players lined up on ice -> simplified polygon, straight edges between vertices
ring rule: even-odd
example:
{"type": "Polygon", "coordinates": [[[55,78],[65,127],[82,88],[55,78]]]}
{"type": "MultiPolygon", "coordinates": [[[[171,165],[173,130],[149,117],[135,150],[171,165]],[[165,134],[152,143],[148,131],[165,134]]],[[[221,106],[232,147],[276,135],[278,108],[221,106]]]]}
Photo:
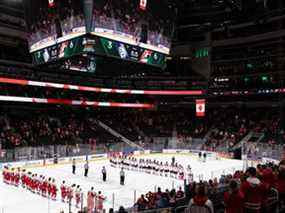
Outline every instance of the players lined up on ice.
{"type": "MultiPolygon", "coordinates": [[[[46,177],[42,175],[34,174],[25,170],[15,169],[14,168],[10,169],[5,166],[2,172],[3,177],[3,181],[5,184],[12,185],[18,187],[22,186],[22,188],[26,189],[31,192],[53,200],[56,200],[57,196],[57,192],[59,191],[59,188],[56,184],[55,179],[46,177]]],[[[68,202],[74,203],[77,208],[79,208],[83,198],[82,190],[79,185],[74,184],[70,186],[63,181],[60,187],[60,192],[62,202],[68,202]]],[[[94,204],[97,209],[102,205],[102,200],[106,200],[100,192],[98,194],[94,193],[94,204]]],[[[91,200],[91,195],[88,191],[87,199],[91,200]]],[[[93,192],[93,186],[91,190],[93,192]]]]}
{"type": "Polygon", "coordinates": [[[117,155],[112,155],[111,154],[110,159],[111,166],[119,168],[123,168],[127,170],[131,170],[148,173],[149,174],[153,174],[163,176],[180,179],[182,180],[187,177],[185,175],[187,171],[187,176],[193,175],[192,174],[191,170],[190,165],[185,172],[185,170],[183,166],[179,164],[174,162],[171,165],[167,162],[164,163],[157,160],[143,159],[142,158],[138,159],[134,157],[125,156],[117,155]]]}
{"type": "Polygon", "coordinates": [[[21,185],[23,189],[24,188],[32,192],[32,193],[36,193],[43,196],[44,197],[49,197],[54,200],[56,199],[58,189],[57,188],[55,181],[56,180],[52,178],[48,178],[42,175],[34,174],[25,170],[15,169],[14,168],[10,169],[8,167],[4,167],[2,174],[4,183],[18,187],[21,185]]]}

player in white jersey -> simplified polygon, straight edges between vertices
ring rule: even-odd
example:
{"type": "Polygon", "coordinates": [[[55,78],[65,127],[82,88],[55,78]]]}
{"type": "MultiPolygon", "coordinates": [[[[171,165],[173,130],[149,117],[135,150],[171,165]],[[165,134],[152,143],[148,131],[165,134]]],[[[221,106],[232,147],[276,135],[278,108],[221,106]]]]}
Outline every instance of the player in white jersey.
{"type": "Polygon", "coordinates": [[[180,180],[184,180],[184,178],[185,174],[184,169],[182,165],[179,165],[178,170],[178,174],[180,175],[178,175],[180,180]]]}
{"type": "Polygon", "coordinates": [[[168,177],[169,175],[169,169],[170,167],[167,161],[164,165],[164,173],[165,177],[168,177]]]}
{"type": "Polygon", "coordinates": [[[192,183],[193,181],[193,175],[192,170],[190,166],[191,165],[188,165],[187,169],[186,173],[187,172],[188,183],[192,183]]]}

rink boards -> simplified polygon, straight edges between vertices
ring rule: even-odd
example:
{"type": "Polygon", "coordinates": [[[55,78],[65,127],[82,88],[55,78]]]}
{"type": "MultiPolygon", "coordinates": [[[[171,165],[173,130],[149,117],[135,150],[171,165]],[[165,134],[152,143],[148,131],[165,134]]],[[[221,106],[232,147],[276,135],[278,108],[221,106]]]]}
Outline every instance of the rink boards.
{"type": "MultiPolygon", "coordinates": [[[[74,159],[78,162],[83,162],[87,160],[90,161],[106,160],[108,156],[108,154],[94,154],[96,155],[92,155],[78,156],[70,157],[58,158],[56,163],[54,158],[44,159],[38,160],[24,161],[14,162],[0,163],[0,169],[1,169],[6,166],[16,168],[20,167],[21,168],[33,168],[59,165],[68,164],[72,163],[73,158],[74,159]]],[[[220,158],[229,159],[233,158],[231,156],[223,153],[212,152],[208,151],[195,150],[179,149],[163,149],[162,152],[153,151],[149,150],[138,151],[134,151],[134,155],[136,156],[159,155],[186,155],[193,156],[198,158],[198,154],[201,153],[203,154],[206,153],[207,159],[212,160],[216,160],[220,158]]],[[[263,158],[260,162],[266,163],[271,162],[276,163],[280,162],[274,159],[268,158],[263,158]]]]}
{"type": "MultiPolygon", "coordinates": [[[[109,156],[106,154],[94,154],[96,155],[78,156],[70,157],[58,158],[56,164],[54,158],[43,159],[39,160],[22,161],[16,162],[12,162],[0,163],[0,169],[1,169],[6,166],[16,168],[20,167],[21,168],[33,168],[58,165],[68,164],[72,163],[73,158],[74,159],[78,162],[83,162],[87,160],[90,161],[105,160],[109,156]]],[[[208,159],[216,159],[218,154],[214,152],[203,151],[197,150],[175,149],[165,149],[161,152],[154,151],[148,150],[138,151],[134,151],[134,155],[136,156],[153,155],[166,155],[181,154],[186,155],[197,156],[198,158],[198,152],[206,153],[208,159]]]]}

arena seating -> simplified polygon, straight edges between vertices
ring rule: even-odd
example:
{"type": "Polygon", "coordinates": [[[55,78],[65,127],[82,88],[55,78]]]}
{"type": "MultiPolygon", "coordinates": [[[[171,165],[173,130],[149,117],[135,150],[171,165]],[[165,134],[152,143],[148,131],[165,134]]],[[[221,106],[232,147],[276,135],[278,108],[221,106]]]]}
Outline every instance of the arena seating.
{"type": "MultiPolygon", "coordinates": [[[[135,207],[142,211],[151,212],[150,209],[154,208],[151,200],[153,196],[157,198],[156,209],[162,194],[167,200],[161,208],[171,208],[171,212],[205,212],[210,213],[212,212],[211,207],[205,202],[209,199],[211,200],[211,204],[214,208],[214,212],[224,212],[225,208],[233,208],[238,209],[240,206],[235,205],[242,205],[241,207],[244,208],[244,212],[276,212],[278,208],[280,213],[285,211],[284,204],[284,197],[278,195],[284,193],[284,189],[278,189],[280,183],[285,184],[285,168],[284,170],[285,161],[282,161],[279,166],[271,164],[264,166],[262,170],[257,169],[257,177],[260,181],[260,185],[254,186],[263,188],[265,193],[263,199],[257,202],[248,201],[254,198],[253,197],[258,195],[253,193],[251,189],[242,189],[243,185],[248,181],[250,170],[255,168],[250,168],[245,172],[239,171],[234,174],[229,174],[223,182],[216,182],[211,180],[198,183],[193,182],[185,187],[186,197],[181,204],[180,199],[177,199],[174,207],[168,203],[171,198],[171,191],[161,192],[159,188],[157,192],[150,192],[145,196],[139,198],[135,207]],[[236,189],[241,191],[242,200],[240,204],[229,189],[229,183],[233,180],[241,186],[236,189]],[[204,199],[198,199],[196,200],[202,203],[197,204],[193,199],[197,194],[197,188],[204,187],[207,192],[204,196],[204,199]],[[273,175],[273,184],[271,185],[266,182],[266,170],[269,170],[272,174],[276,173],[275,178],[273,175]],[[229,203],[224,196],[228,191],[232,197],[233,201],[229,203]],[[235,206],[226,206],[228,205],[233,205],[235,206]],[[190,203],[188,202],[192,199],[190,203]]],[[[152,211],[156,213],[156,210],[152,211]]]]}

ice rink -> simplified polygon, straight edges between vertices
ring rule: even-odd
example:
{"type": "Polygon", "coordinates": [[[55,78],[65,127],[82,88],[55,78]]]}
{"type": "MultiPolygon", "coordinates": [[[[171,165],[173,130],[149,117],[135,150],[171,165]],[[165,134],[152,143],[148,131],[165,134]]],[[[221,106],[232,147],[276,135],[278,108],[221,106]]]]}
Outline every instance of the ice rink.
{"type": "MultiPolygon", "coordinates": [[[[111,167],[107,159],[90,162],[90,169],[88,178],[83,177],[83,164],[77,164],[76,176],[71,174],[71,164],[59,165],[30,169],[28,170],[35,173],[55,178],[59,187],[63,179],[69,184],[76,184],[81,186],[85,195],[84,204],[86,201],[86,192],[93,186],[96,192],[101,191],[107,198],[104,204],[106,208],[112,207],[114,202],[115,209],[122,205],[125,207],[131,207],[134,203],[135,196],[138,198],[141,194],[149,191],[153,191],[160,186],[162,190],[176,188],[183,185],[183,181],[167,177],[158,176],[135,171],[126,171],[126,178],[124,187],[119,184],[119,169],[111,167]],[[107,181],[105,184],[102,180],[101,173],[102,166],[105,166],[107,170],[107,181]]],[[[67,203],[62,203],[59,199],[59,192],[57,201],[52,201],[30,192],[24,189],[4,184],[1,175],[0,188],[0,213],[14,213],[18,212],[31,213],[59,213],[61,209],[66,213],[69,209],[67,203]]],[[[196,157],[190,155],[174,154],[154,154],[142,156],[143,158],[150,159],[156,159],[165,162],[170,162],[172,157],[175,156],[176,161],[185,166],[190,165],[194,174],[194,179],[198,181],[200,177],[205,181],[214,177],[218,177],[224,173],[230,173],[242,169],[243,165],[242,161],[225,159],[217,160],[207,160],[206,163],[198,161],[196,157]]],[[[72,206],[73,213],[76,207],[72,206]]]]}

